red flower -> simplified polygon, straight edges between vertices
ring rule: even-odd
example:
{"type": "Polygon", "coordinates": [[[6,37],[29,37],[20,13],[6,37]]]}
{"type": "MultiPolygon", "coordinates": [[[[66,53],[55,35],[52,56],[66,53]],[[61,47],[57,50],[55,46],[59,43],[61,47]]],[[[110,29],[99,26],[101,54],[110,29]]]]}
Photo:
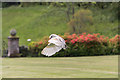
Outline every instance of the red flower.
{"type": "Polygon", "coordinates": [[[74,44],[76,42],[74,40],[70,40],[72,41],[70,42],[74,44]]]}
{"type": "Polygon", "coordinates": [[[40,45],[44,43],[43,42],[39,42],[40,45]]]}
{"type": "Polygon", "coordinates": [[[78,40],[78,36],[75,40],[76,43],[78,40]]]}
{"type": "Polygon", "coordinates": [[[85,37],[85,41],[89,40],[88,39],[88,37],[85,37]]]}
{"type": "Polygon", "coordinates": [[[72,34],[72,36],[76,36],[76,34],[72,34]]]}
{"type": "Polygon", "coordinates": [[[115,38],[118,38],[119,36],[120,35],[116,35],[115,38]]]}
{"type": "Polygon", "coordinates": [[[35,45],[35,47],[38,47],[38,45],[35,45]]]}
{"type": "Polygon", "coordinates": [[[86,35],[89,36],[91,36],[91,34],[86,35]]]}
{"type": "Polygon", "coordinates": [[[85,41],[82,40],[81,42],[83,43],[85,41]]]}
{"type": "Polygon", "coordinates": [[[83,32],[85,33],[81,33],[84,35],[86,35],[86,32],[83,32]]]}
{"type": "Polygon", "coordinates": [[[72,38],[70,34],[69,36],[66,37],[69,39],[71,39],[72,38]]]}
{"type": "Polygon", "coordinates": [[[84,37],[84,35],[82,35],[78,38],[83,39],[84,37]]]}

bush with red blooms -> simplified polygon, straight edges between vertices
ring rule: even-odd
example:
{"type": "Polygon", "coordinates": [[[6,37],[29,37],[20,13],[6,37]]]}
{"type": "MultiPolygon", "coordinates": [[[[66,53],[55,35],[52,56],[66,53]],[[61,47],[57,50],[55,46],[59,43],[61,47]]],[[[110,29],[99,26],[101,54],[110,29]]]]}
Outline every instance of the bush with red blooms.
{"type": "MultiPolygon", "coordinates": [[[[120,35],[116,35],[115,37],[111,38],[106,37],[103,35],[98,34],[100,33],[94,34],[88,34],[84,33],[80,34],[74,34],[70,35],[69,33],[66,33],[60,37],[64,38],[68,47],[66,50],[62,50],[59,52],[53,55],[54,56],[60,57],[60,56],[64,57],[69,56],[73,57],[71,56],[89,56],[104,55],[109,55],[118,54],[120,51],[118,49],[120,46],[120,35]]],[[[29,45],[29,47],[33,54],[37,54],[37,56],[44,56],[41,53],[42,49],[46,46],[47,46],[49,38],[48,40],[48,37],[46,37],[41,40],[42,41],[36,42],[31,42],[29,45]]]]}

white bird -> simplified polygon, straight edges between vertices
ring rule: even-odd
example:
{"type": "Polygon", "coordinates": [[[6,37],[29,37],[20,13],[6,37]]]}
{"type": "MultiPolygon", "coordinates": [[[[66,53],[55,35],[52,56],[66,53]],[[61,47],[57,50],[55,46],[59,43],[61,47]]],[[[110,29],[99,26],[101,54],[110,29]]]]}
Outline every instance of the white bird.
{"type": "Polygon", "coordinates": [[[41,54],[48,56],[48,57],[51,56],[57,52],[59,52],[62,48],[65,49],[66,49],[66,44],[64,39],[59,36],[55,34],[52,34],[48,37],[51,39],[47,42],[49,42],[47,46],[42,50],[41,54]]]}

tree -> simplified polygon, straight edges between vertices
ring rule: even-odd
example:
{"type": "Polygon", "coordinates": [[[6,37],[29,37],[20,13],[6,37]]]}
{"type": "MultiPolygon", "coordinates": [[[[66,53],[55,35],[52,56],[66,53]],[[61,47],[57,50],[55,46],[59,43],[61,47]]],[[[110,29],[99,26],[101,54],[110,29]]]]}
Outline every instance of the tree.
{"type": "Polygon", "coordinates": [[[70,33],[78,33],[78,34],[83,32],[86,30],[83,28],[88,27],[88,24],[93,24],[92,12],[89,10],[80,10],[74,14],[74,18],[73,18],[68,22],[68,26],[69,26],[71,30],[70,29],[70,33]]]}
{"type": "Polygon", "coordinates": [[[73,19],[74,18],[75,8],[75,3],[73,2],[71,3],[66,3],[67,7],[67,12],[66,10],[67,16],[67,21],[69,22],[71,18],[71,15],[73,19]]]}

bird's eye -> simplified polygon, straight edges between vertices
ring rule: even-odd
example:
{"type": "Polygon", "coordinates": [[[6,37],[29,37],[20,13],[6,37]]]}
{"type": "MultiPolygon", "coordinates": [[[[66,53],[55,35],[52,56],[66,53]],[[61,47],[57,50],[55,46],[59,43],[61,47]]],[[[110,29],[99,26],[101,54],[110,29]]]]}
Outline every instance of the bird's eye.
{"type": "Polygon", "coordinates": [[[50,37],[50,38],[51,39],[53,36],[50,37]]]}

